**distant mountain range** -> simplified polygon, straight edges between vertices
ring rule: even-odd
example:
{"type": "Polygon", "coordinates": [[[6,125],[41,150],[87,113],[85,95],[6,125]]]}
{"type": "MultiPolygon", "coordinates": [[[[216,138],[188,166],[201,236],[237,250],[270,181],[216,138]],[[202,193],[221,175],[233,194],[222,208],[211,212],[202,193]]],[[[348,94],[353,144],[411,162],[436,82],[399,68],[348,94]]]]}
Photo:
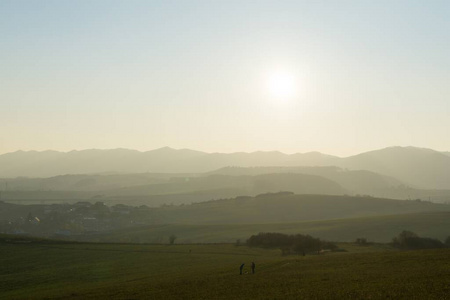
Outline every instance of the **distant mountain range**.
{"type": "Polygon", "coordinates": [[[196,174],[208,172],[212,174],[231,175],[260,175],[270,173],[302,173],[321,176],[334,181],[348,189],[356,190],[365,182],[377,182],[394,186],[403,184],[414,188],[431,189],[450,189],[450,152],[440,152],[429,149],[410,147],[392,147],[363,153],[353,156],[342,158],[316,152],[291,154],[290,155],[279,152],[225,153],[208,153],[186,149],[178,150],[167,147],[145,152],[125,149],[73,151],[69,152],[45,151],[41,152],[33,151],[20,151],[0,155],[0,177],[7,178],[22,177],[48,177],[67,174],[144,173],[179,173],[196,174]],[[341,168],[317,168],[308,170],[304,167],[324,167],[331,166],[341,168]],[[295,167],[298,169],[282,170],[275,170],[282,167],[295,167]],[[248,170],[228,167],[251,167],[248,170]],[[277,167],[266,170],[257,167],[277,167]],[[345,169],[353,172],[341,173],[345,169]]]}

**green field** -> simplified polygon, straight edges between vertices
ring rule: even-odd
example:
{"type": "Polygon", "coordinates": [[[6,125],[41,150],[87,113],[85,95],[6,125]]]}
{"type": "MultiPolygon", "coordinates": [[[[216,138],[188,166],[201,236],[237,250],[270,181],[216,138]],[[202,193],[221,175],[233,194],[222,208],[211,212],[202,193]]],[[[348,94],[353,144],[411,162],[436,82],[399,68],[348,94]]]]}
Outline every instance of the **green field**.
{"type": "Polygon", "coordinates": [[[427,213],[419,213],[343,219],[318,221],[282,223],[254,224],[171,224],[147,226],[120,230],[102,234],[79,236],[73,238],[92,242],[153,243],[168,243],[168,237],[174,233],[177,237],[176,243],[235,243],[238,239],[244,242],[249,236],[262,232],[277,232],[291,234],[297,233],[308,234],[325,240],[351,242],[358,238],[363,237],[372,242],[389,242],[403,230],[410,230],[424,237],[431,237],[444,241],[450,233],[450,212],[429,212],[427,213]]]}
{"type": "Polygon", "coordinates": [[[278,249],[271,250],[224,244],[196,245],[142,245],[120,244],[54,244],[34,242],[28,243],[8,243],[2,242],[0,248],[0,299],[7,299],[253,299],[387,299],[448,299],[450,292],[450,249],[400,252],[384,245],[360,246],[349,244],[340,244],[347,252],[300,256],[281,256],[278,249]],[[244,271],[249,273],[251,260],[256,262],[256,274],[239,275],[239,264],[246,263],[244,271]]]}

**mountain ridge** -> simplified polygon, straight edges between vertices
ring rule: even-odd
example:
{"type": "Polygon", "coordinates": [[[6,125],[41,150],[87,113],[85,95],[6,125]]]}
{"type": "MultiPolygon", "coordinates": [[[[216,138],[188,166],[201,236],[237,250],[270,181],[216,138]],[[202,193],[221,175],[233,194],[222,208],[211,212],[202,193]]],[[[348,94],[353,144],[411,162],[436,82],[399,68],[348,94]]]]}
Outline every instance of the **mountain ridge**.
{"type": "Polygon", "coordinates": [[[409,186],[416,188],[450,189],[450,154],[446,152],[440,152],[426,148],[395,146],[361,153],[356,155],[345,157],[339,157],[316,152],[286,154],[278,151],[236,152],[232,153],[210,153],[188,149],[177,149],[165,147],[143,152],[136,150],[120,148],[114,149],[91,149],[60,152],[51,150],[41,151],[18,151],[0,155],[0,177],[10,178],[19,176],[36,177],[48,177],[67,174],[132,173],[154,172],[159,173],[203,173],[230,166],[247,167],[261,167],[336,166],[344,169],[355,170],[366,170],[386,176],[395,178],[409,186]]]}

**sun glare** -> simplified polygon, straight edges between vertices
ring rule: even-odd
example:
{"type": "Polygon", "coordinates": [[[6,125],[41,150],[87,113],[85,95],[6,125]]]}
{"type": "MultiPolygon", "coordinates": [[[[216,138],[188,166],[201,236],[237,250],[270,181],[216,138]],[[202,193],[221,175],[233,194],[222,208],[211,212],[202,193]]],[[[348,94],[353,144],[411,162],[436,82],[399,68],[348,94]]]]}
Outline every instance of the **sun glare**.
{"type": "Polygon", "coordinates": [[[270,75],[268,79],[268,88],[271,95],[272,96],[278,99],[284,99],[291,98],[295,95],[296,91],[296,84],[294,76],[288,73],[278,72],[270,75]]]}

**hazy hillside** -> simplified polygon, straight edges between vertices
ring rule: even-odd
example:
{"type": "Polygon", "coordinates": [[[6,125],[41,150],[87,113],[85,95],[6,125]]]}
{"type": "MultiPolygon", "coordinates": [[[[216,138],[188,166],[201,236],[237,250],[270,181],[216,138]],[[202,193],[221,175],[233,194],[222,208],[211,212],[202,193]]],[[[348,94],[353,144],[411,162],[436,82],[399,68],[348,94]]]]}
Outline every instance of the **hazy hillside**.
{"type": "Polygon", "coordinates": [[[136,228],[129,228],[110,232],[95,236],[89,235],[76,238],[84,241],[107,242],[131,242],[135,241],[152,243],[168,239],[169,235],[176,234],[178,243],[215,243],[226,242],[233,243],[237,240],[245,241],[249,236],[262,232],[279,232],[289,234],[294,234],[298,233],[307,234],[326,240],[352,242],[357,238],[364,237],[371,242],[389,242],[401,231],[407,229],[423,236],[444,240],[449,235],[450,221],[450,211],[445,212],[429,212],[356,218],[315,221],[309,221],[289,223],[235,224],[192,224],[188,225],[184,224],[155,225],[136,228]]]}
{"type": "MultiPolygon", "coordinates": [[[[368,186],[376,185],[395,184],[399,182],[419,188],[438,189],[450,189],[450,155],[429,149],[409,147],[394,147],[368,152],[345,158],[340,158],[315,152],[289,155],[280,152],[226,153],[207,153],[185,149],[178,150],[166,148],[145,152],[124,149],[71,151],[66,153],[51,151],[38,152],[34,151],[25,152],[21,151],[0,155],[0,177],[14,177],[18,176],[45,177],[67,174],[108,173],[140,173],[144,172],[159,173],[200,173],[230,166],[246,167],[269,166],[289,167],[308,166],[336,166],[352,170],[363,170],[373,172],[394,178],[387,178],[371,173],[347,173],[339,174],[330,172],[317,174],[333,180],[355,192],[367,190],[368,186]]],[[[318,169],[307,174],[316,174],[318,169]]]]}
{"type": "Polygon", "coordinates": [[[68,174],[77,174],[114,172],[126,173],[159,172],[169,172],[173,169],[181,169],[184,162],[194,158],[194,157],[206,155],[206,153],[186,149],[176,150],[168,147],[145,152],[140,152],[135,150],[123,149],[101,150],[96,149],[66,152],[46,151],[41,152],[31,151],[26,152],[22,151],[0,155],[0,177],[15,177],[19,176],[36,177],[47,177],[68,174]]]}
{"type": "Polygon", "coordinates": [[[409,200],[421,199],[441,203],[450,203],[450,189],[419,189],[408,186],[395,178],[364,170],[351,170],[334,167],[252,167],[248,168],[234,167],[226,167],[207,173],[210,174],[222,174],[238,176],[239,175],[251,175],[271,173],[296,173],[317,175],[331,180],[337,183],[344,188],[351,194],[370,195],[376,197],[409,200]]]}
{"type": "Polygon", "coordinates": [[[341,160],[340,166],[352,169],[370,170],[382,174],[394,177],[420,188],[446,189],[450,188],[450,157],[442,153],[430,149],[426,149],[410,147],[393,147],[364,153],[341,160]]]}
{"type": "Polygon", "coordinates": [[[0,186],[8,186],[8,192],[17,191],[73,191],[96,192],[118,196],[128,195],[132,196],[141,195],[170,194],[184,192],[196,192],[205,190],[224,189],[235,189],[246,190],[245,194],[254,194],[274,191],[287,190],[302,193],[342,194],[348,192],[334,181],[317,175],[294,173],[288,173],[284,174],[278,173],[269,174],[263,173],[257,176],[243,175],[234,176],[217,174],[207,174],[203,176],[199,174],[151,173],[135,174],[93,175],[65,175],[48,178],[28,178],[0,179],[0,186]]]}
{"type": "Polygon", "coordinates": [[[393,187],[397,187],[404,184],[400,181],[391,177],[381,175],[373,172],[362,170],[346,170],[336,167],[254,167],[250,168],[232,167],[225,167],[209,173],[210,174],[218,174],[238,176],[241,175],[254,175],[276,173],[297,173],[313,175],[324,177],[337,183],[347,190],[350,194],[367,194],[374,195],[393,187]]]}
{"type": "Polygon", "coordinates": [[[197,157],[193,159],[187,167],[194,168],[192,167],[203,168],[198,170],[200,172],[206,172],[229,166],[249,167],[262,166],[323,166],[336,165],[336,161],[340,158],[315,152],[306,153],[304,154],[298,153],[290,155],[275,151],[270,152],[258,151],[257,152],[247,153],[242,152],[226,154],[227,153],[212,153],[202,157],[197,157]]]}
{"type": "Polygon", "coordinates": [[[196,176],[195,174],[153,173],[138,173],[134,174],[121,174],[81,175],[63,175],[46,178],[32,178],[20,177],[12,179],[0,179],[0,186],[4,190],[7,185],[9,191],[95,191],[100,191],[141,185],[165,183],[172,177],[192,177],[196,176]]]}
{"type": "Polygon", "coordinates": [[[328,179],[319,176],[300,174],[265,174],[254,176],[237,176],[213,175],[202,177],[195,177],[187,178],[183,177],[177,178],[171,178],[167,183],[159,184],[152,184],[125,188],[114,190],[106,191],[105,195],[124,196],[153,195],[158,194],[187,193],[220,189],[235,189],[238,194],[233,196],[242,195],[243,190],[245,195],[255,195],[259,193],[285,191],[292,191],[297,193],[320,194],[345,194],[347,191],[338,184],[328,179]]]}
{"type": "Polygon", "coordinates": [[[228,166],[297,166],[334,165],[337,158],[315,152],[310,153],[289,155],[278,152],[265,152],[261,151],[250,153],[207,153],[185,149],[178,150],[167,147],[145,152],[141,152],[134,150],[122,149],[100,150],[95,149],[69,152],[45,151],[40,152],[34,151],[19,151],[0,155],[0,177],[16,177],[20,176],[31,177],[48,177],[67,174],[113,173],[140,173],[144,172],[159,173],[198,173],[210,171],[228,166]]]}
{"type": "Polygon", "coordinates": [[[95,202],[100,201],[110,204],[126,203],[130,205],[147,205],[153,207],[165,204],[182,204],[234,197],[244,195],[253,196],[258,194],[270,192],[289,191],[301,194],[323,194],[338,195],[349,194],[347,190],[332,180],[316,175],[289,173],[264,174],[253,176],[248,175],[234,176],[214,174],[203,176],[192,176],[188,174],[145,174],[115,175],[65,175],[44,179],[34,178],[36,179],[19,178],[6,181],[0,180],[0,184],[8,183],[8,190],[1,193],[1,200],[32,204],[33,203],[48,203],[88,201],[95,202]]]}
{"type": "Polygon", "coordinates": [[[254,197],[240,197],[224,200],[206,202],[185,206],[161,208],[157,210],[166,217],[163,223],[194,224],[238,224],[261,223],[278,223],[346,218],[422,212],[433,211],[450,211],[450,205],[418,201],[406,201],[365,197],[336,196],[328,195],[298,195],[290,193],[276,193],[274,194],[265,194],[254,197]]]}

